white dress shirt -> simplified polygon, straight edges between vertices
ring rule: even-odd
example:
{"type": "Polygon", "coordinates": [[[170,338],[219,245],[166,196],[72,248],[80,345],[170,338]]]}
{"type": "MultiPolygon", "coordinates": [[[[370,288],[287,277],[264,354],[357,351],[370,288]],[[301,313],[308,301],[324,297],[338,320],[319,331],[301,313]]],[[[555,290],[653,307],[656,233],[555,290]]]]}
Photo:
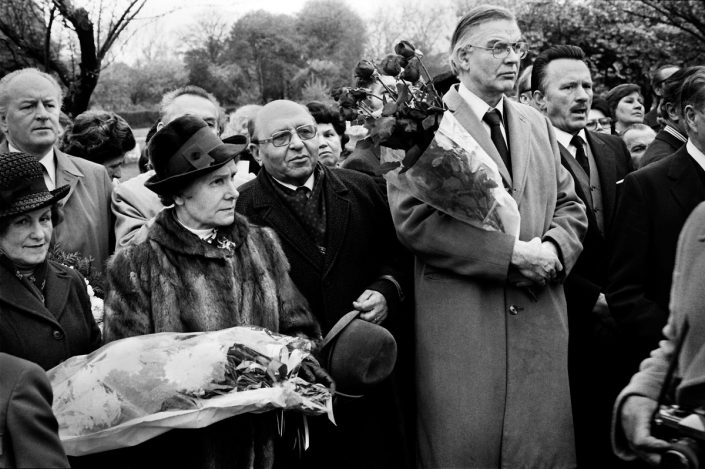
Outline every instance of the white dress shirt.
{"type": "MultiPolygon", "coordinates": [[[[458,85],[458,92],[463,99],[467,102],[472,111],[480,121],[490,137],[491,137],[491,130],[489,125],[483,119],[487,112],[493,108],[487,104],[487,103],[467,88],[461,83],[458,85]]],[[[506,132],[504,124],[505,117],[504,116],[504,96],[502,96],[495,109],[497,109],[502,117],[503,125],[500,127],[506,143],[507,140],[506,132]]]]}
{"type": "Polygon", "coordinates": [[[689,155],[696,161],[699,166],[705,170],[705,154],[696,147],[692,142],[690,138],[689,138],[686,144],[686,150],[689,155]]]}

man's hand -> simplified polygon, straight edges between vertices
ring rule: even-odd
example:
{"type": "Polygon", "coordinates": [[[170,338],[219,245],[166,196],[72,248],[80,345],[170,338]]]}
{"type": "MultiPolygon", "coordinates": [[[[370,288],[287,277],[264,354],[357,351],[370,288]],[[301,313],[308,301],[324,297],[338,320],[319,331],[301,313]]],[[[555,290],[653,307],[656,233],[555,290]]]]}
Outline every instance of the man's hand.
{"type": "Polygon", "coordinates": [[[670,447],[669,443],[651,436],[650,429],[650,420],[658,403],[652,399],[642,396],[634,395],[627,398],[624,402],[621,409],[621,423],[627,440],[631,448],[638,457],[655,466],[659,464],[661,457],[661,452],[670,447]]]}
{"type": "Polygon", "coordinates": [[[529,281],[516,283],[519,287],[534,285],[544,286],[546,283],[556,279],[559,272],[563,271],[563,267],[559,260],[556,247],[551,241],[541,242],[540,238],[537,237],[528,242],[517,240],[512,254],[511,263],[529,281]]]}
{"type": "Polygon", "coordinates": [[[365,290],[356,301],[353,302],[354,309],[359,311],[362,313],[359,317],[364,320],[378,324],[380,324],[387,317],[388,311],[386,299],[381,293],[374,290],[365,290]]]}

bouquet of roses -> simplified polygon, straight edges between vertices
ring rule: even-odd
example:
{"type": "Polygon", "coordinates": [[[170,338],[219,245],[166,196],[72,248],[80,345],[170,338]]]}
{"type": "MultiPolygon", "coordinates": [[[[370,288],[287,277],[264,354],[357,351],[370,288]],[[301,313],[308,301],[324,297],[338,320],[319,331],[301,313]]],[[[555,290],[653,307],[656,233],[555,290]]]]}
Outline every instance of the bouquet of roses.
{"type": "Polygon", "coordinates": [[[238,414],[278,409],[297,410],[305,414],[332,414],[330,391],[322,385],[309,383],[297,375],[302,362],[312,353],[313,344],[306,339],[280,335],[258,327],[236,327],[219,331],[198,333],[162,333],[127,338],[110,343],[88,355],[73,357],[48,372],[54,392],[53,410],[59,423],[59,434],[67,454],[75,456],[135,445],[174,428],[199,428],[238,414]]]}
{"type": "Polygon", "coordinates": [[[388,182],[448,215],[482,229],[502,232],[518,236],[520,225],[520,218],[517,203],[505,189],[496,163],[445,107],[421,59],[423,54],[407,41],[401,41],[395,48],[395,54],[389,54],[378,66],[363,59],[355,69],[358,87],[337,89],[332,95],[340,104],[342,114],[349,120],[364,122],[369,131],[368,144],[381,146],[381,162],[380,171],[388,182]],[[381,82],[384,92],[380,97],[370,91],[374,82],[381,82]],[[390,84],[390,76],[395,84],[390,84]]]}

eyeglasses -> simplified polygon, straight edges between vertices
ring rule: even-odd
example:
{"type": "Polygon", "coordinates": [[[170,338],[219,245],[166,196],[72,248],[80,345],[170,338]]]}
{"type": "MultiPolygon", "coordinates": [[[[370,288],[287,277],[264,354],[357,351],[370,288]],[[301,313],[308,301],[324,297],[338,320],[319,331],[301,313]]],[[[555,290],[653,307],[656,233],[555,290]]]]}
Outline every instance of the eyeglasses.
{"type": "Polygon", "coordinates": [[[259,144],[271,142],[274,147],[282,147],[290,144],[293,133],[295,132],[301,140],[309,140],[316,136],[317,132],[317,127],[312,124],[298,126],[292,130],[286,130],[274,133],[268,138],[256,140],[256,139],[252,141],[259,144]]]}
{"type": "Polygon", "coordinates": [[[589,130],[593,130],[597,129],[599,124],[599,127],[604,128],[608,127],[611,125],[612,119],[608,117],[604,117],[606,118],[603,118],[588,120],[586,124],[586,128],[589,130]]]}
{"type": "Polygon", "coordinates": [[[468,46],[491,51],[494,58],[502,59],[509,55],[510,50],[512,50],[518,55],[520,59],[523,59],[527,54],[529,47],[528,43],[524,41],[519,41],[512,44],[503,42],[498,42],[493,45],[493,47],[485,47],[469,44],[465,45],[468,46]]]}

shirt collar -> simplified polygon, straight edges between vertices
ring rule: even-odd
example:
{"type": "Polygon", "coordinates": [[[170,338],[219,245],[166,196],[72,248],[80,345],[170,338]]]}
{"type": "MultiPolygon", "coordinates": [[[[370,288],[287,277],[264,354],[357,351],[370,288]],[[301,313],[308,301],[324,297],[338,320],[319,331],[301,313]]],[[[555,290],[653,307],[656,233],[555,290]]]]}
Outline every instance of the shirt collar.
{"type": "MultiPolygon", "coordinates": [[[[553,128],[556,136],[557,141],[567,149],[572,156],[575,156],[576,148],[571,142],[575,134],[571,134],[560,129],[554,126],[553,128]]],[[[576,134],[587,144],[587,140],[585,131],[586,130],[582,129],[576,134]]]]}
{"type": "MultiPolygon", "coordinates": [[[[315,169],[303,185],[304,187],[308,188],[311,192],[313,191],[314,183],[315,169]]],[[[302,186],[297,186],[287,183],[283,182],[272,176],[272,179],[281,185],[295,192],[297,188],[302,186]]]]}
{"type": "MultiPolygon", "coordinates": [[[[492,108],[482,99],[464,86],[461,82],[458,87],[458,92],[470,107],[472,111],[477,117],[479,121],[483,122],[484,115],[492,108]]],[[[504,97],[503,95],[495,108],[499,111],[504,121],[504,97]]]]}
{"type": "Polygon", "coordinates": [[[217,234],[217,228],[199,229],[194,229],[189,227],[182,223],[174,210],[174,217],[177,222],[185,229],[199,237],[201,240],[208,241],[215,238],[217,234]]]}
{"type": "Polygon", "coordinates": [[[705,154],[696,147],[692,142],[689,137],[686,144],[686,150],[689,155],[696,161],[699,166],[705,170],[705,154]]]}
{"type": "MultiPolygon", "coordinates": [[[[56,185],[56,167],[53,148],[51,148],[38,162],[43,165],[47,172],[44,176],[45,182],[49,190],[55,189],[56,185]]],[[[11,152],[20,152],[25,153],[13,146],[8,140],[8,150],[11,152]]]]}

